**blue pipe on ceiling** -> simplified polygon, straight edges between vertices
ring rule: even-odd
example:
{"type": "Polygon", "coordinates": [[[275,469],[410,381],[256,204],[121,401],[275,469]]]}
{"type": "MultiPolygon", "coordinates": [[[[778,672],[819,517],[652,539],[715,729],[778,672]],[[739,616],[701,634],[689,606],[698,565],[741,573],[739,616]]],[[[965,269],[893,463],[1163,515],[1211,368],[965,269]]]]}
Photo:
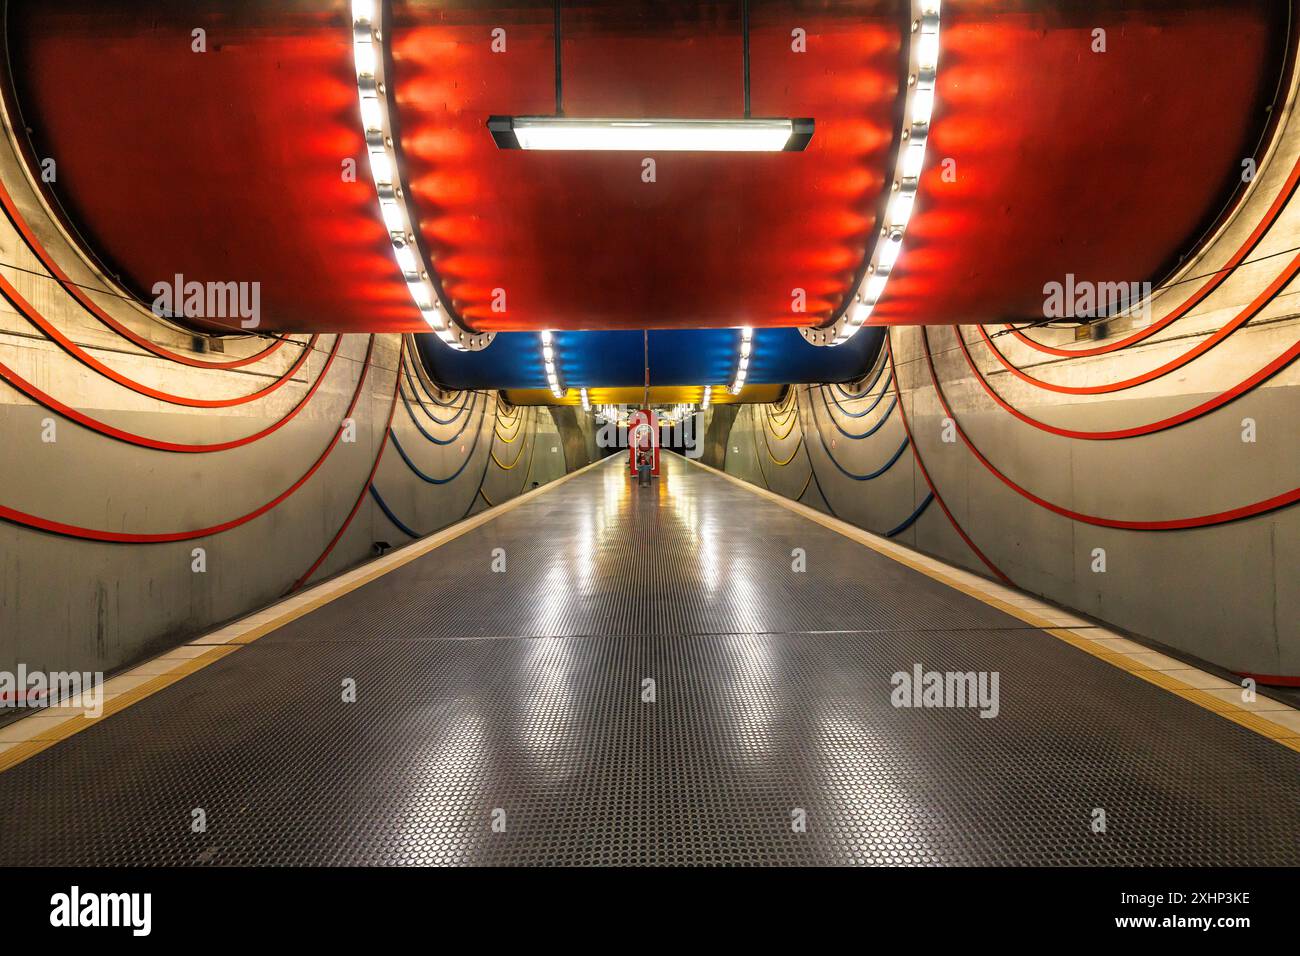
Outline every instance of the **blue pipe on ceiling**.
{"type": "MultiPolygon", "coordinates": [[[[858,380],[875,361],[884,338],[884,329],[870,326],[839,347],[811,346],[794,328],[756,328],[747,383],[755,384],[847,382],[858,380]]],[[[489,346],[479,352],[460,352],[447,347],[431,334],[416,335],[419,353],[432,378],[449,389],[546,389],[540,334],[532,332],[500,333],[489,346]]],[[[647,338],[652,386],[728,385],[734,377],[741,339],[739,329],[696,329],[688,330],[651,330],[647,338]]],[[[564,331],[552,333],[562,386],[569,388],[634,387],[644,385],[643,332],[631,331],[564,331]]]]}

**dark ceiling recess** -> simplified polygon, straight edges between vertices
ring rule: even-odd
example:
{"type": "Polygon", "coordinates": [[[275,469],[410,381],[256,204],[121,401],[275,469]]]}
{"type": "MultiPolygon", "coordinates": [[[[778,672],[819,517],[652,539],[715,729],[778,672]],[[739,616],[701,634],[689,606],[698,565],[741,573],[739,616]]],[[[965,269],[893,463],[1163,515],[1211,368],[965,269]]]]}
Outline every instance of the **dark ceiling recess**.
{"type": "MultiPolygon", "coordinates": [[[[662,154],[648,184],[638,155],[499,151],[483,127],[489,114],[544,115],[555,110],[553,3],[395,2],[390,34],[405,174],[435,268],[458,311],[480,330],[671,328],[815,324],[839,309],[871,247],[898,126],[902,6],[892,1],[751,0],[752,115],[816,118],[816,135],[802,154],[662,154]],[[807,290],[807,312],[791,312],[794,289],[807,290]],[[791,50],[794,30],[806,33],[807,53],[791,50]],[[505,30],[505,52],[492,52],[496,28],[505,30]]],[[[424,330],[397,273],[365,166],[352,184],[340,175],[345,159],[364,160],[345,2],[233,3],[210,0],[14,0],[8,4],[7,43],[18,103],[38,156],[57,159],[58,179],[50,188],[87,244],[138,292],[180,273],[192,280],[261,281],[265,330],[424,330]],[[207,31],[208,53],[191,52],[191,30],[207,31]]],[[[918,205],[897,270],[872,320],[939,323],[1034,316],[1044,282],[1064,277],[1133,281],[1158,278],[1193,245],[1232,194],[1244,158],[1256,154],[1284,60],[1288,5],[1278,0],[993,3],[945,3],[938,104],[918,205]],[[1090,51],[1094,29],[1106,29],[1107,52],[1090,51]]],[[[563,4],[564,105],[566,116],[743,117],[740,2],[611,2],[563,4]]]]}

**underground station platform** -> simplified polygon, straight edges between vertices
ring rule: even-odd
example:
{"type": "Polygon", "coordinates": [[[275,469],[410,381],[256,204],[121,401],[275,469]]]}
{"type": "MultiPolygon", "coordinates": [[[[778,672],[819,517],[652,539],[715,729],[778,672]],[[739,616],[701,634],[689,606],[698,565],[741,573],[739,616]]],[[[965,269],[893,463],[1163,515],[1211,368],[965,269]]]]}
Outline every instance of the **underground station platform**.
{"type": "Polygon", "coordinates": [[[1293,933],[1300,798],[1300,0],[158,0],[0,0],[0,877],[0,923],[12,948],[130,939],[372,947],[467,927],[478,941],[584,938],[668,946],[689,916],[702,917],[730,949],[786,931],[929,949],[950,934],[960,947],[1183,930],[1229,945],[1293,933]]]}
{"type": "MultiPolygon", "coordinates": [[[[1300,859],[1300,740],[1276,740],[994,606],[998,596],[948,584],[701,466],[665,453],[661,477],[644,488],[627,479],[625,457],[613,456],[364,584],[339,583],[322,605],[245,643],[190,645],[230,653],[0,773],[0,863],[57,865],[764,864],[1296,866],[1300,859]],[[964,705],[894,677],[973,672],[998,678],[962,686],[964,705]],[[204,833],[187,826],[194,807],[206,814],[204,833]]],[[[1068,630],[1086,643],[1093,628],[1083,621],[1068,630]]]]}

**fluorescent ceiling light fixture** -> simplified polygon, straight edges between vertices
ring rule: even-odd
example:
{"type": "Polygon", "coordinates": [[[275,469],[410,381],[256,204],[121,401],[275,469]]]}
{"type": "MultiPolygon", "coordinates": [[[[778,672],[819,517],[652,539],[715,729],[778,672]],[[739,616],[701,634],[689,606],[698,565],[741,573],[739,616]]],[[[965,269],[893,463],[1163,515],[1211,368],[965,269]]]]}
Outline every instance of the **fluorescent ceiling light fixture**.
{"type": "Polygon", "coordinates": [[[923,72],[933,72],[937,66],[939,51],[939,38],[937,29],[933,32],[923,32],[917,44],[917,58],[919,67],[923,72]]]}
{"type": "Polygon", "coordinates": [[[393,167],[392,162],[387,152],[382,149],[371,150],[369,154],[372,174],[377,183],[386,184],[391,184],[393,180],[393,167]]]}
{"type": "Polygon", "coordinates": [[[423,312],[428,310],[433,307],[432,301],[428,289],[423,282],[413,282],[408,284],[408,290],[416,303],[418,308],[423,312]]]}
{"type": "Polygon", "coordinates": [[[905,227],[910,218],[915,201],[915,190],[900,189],[890,202],[887,215],[887,223],[896,228],[905,227]]]}
{"type": "Polygon", "coordinates": [[[813,135],[815,121],[810,118],[701,120],[697,119],[649,119],[573,118],[550,116],[491,116],[486,125],[500,149],[592,151],[611,151],[772,152],[805,150],[813,135]]]}
{"type": "Polygon", "coordinates": [[[405,233],[405,219],[400,206],[393,200],[380,199],[380,205],[381,215],[390,233],[405,233]]]}
{"type": "Polygon", "coordinates": [[[405,275],[409,276],[418,275],[419,267],[416,258],[408,246],[394,246],[394,254],[399,267],[405,275]]]}
{"type": "Polygon", "coordinates": [[[372,97],[361,97],[360,104],[363,126],[366,131],[380,131],[384,130],[383,112],[377,99],[372,97]]]}
{"type": "Polygon", "coordinates": [[[932,89],[917,89],[913,94],[911,110],[912,124],[920,126],[928,126],[933,113],[934,103],[934,94],[932,89]]]}
{"type": "Polygon", "coordinates": [[[876,274],[871,276],[865,284],[863,295],[866,302],[873,304],[878,301],[882,294],[887,283],[887,276],[883,274],[876,274]]]}
{"type": "Polygon", "coordinates": [[[356,73],[360,76],[375,76],[377,68],[377,56],[373,44],[367,41],[354,43],[354,56],[356,73]]]}
{"type": "Polygon", "coordinates": [[[923,167],[925,156],[925,141],[917,139],[913,139],[904,150],[901,166],[902,177],[906,179],[913,179],[918,178],[923,167]]]}
{"type": "Polygon", "coordinates": [[[901,234],[895,233],[883,239],[878,248],[877,263],[877,268],[883,270],[887,273],[897,261],[901,248],[901,234]]]}

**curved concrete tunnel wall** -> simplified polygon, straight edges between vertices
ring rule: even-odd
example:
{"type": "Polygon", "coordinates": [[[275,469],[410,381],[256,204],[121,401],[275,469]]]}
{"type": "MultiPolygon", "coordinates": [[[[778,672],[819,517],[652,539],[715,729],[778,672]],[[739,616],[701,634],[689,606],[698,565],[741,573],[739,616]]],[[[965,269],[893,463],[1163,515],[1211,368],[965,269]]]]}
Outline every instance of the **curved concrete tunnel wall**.
{"type": "Polygon", "coordinates": [[[732,424],[710,411],[704,462],[987,577],[1004,576],[1019,587],[1183,654],[1273,683],[1300,683],[1300,393],[1300,309],[1297,305],[1300,235],[1300,130],[1289,108],[1270,157],[1235,216],[1155,298],[1151,319],[1115,319],[1103,340],[1076,343],[1072,330],[1031,331],[1042,345],[1063,350],[1109,348],[1104,353],[1078,358],[1043,352],[999,327],[982,327],[1007,359],[999,363],[976,326],[893,328],[876,369],[853,388],[797,386],[778,404],[743,406],[732,424]],[[1149,425],[1148,433],[1097,439],[1058,434],[1024,420],[994,399],[993,392],[1020,415],[1068,432],[1115,432],[1149,425]],[[1022,376],[1095,393],[1063,393],[1022,376]],[[1150,524],[1183,520],[1194,526],[1154,530],[1150,524]],[[1208,404],[1215,408],[1181,422],[1175,417],[1208,404]],[[1122,519],[1145,527],[1106,527],[1106,519],[1122,519]],[[1186,308],[1194,292],[1208,288],[1208,295],[1186,308]],[[1120,347],[1148,327],[1154,334],[1120,347]],[[1104,550],[1105,572],[1093,570],[1104,550]],[[969,362],[956,337],[968,342],[969,362]]]}
{"type": "MultiPolygon", "coordinates": [[[[226,363],[261,352],[273,339],[226,338],[226,353],[195,352],[196,338],[109,294],[83,293],[113,320],[181,361],[150,354],[99,321],[55,280],[12,223],[0,217],[1,274],[14,293],[0,300],[0,359],[9,375],[26,380],[29,393],[0,381],[0,487],[7,520],[0,523],[0,667],[113,671],[277,600],[293,587],[308,585],[368,560],[377,541],[399,546],[410,540],[404,529],[425,535],[594,460],[594,432],[565,409],[507,407],[493,391],[436,394],[408,340],[401,393],[395,392],[402,336],[321,335],[303,364],[265,397],[224,408],[178,405],[133,391],[68,353],[17,308],[17,301],[90,357],[145,388],[203,401],[245,396],[273,385],[295,364],[308,337],[300,335],[262,359],[232,370],[190,367],[182,361],[226,363]],[[305,475],[338,433],[355,395],[355,441],[339,440],[301,486],[268,511],[219,533],[163,543],[115,543],[33,528],[18,513],[107,533],[182,532],[219,525],[266,505],[305,475]],[[77,414],[149,440],[193,445],[232,441],[285,423],[260,439],[224,451],[189,453],[140,446],[86,427],[30,396],[42,393],[77,414]],[[204,548],[206,571],[195,573],[193,549],[204,548]]],[[[114,288],[78,254],[39,199],[11,147],[0,147],[0,180],[35,241],[73,281],[89,289],[114,288]]]]}

